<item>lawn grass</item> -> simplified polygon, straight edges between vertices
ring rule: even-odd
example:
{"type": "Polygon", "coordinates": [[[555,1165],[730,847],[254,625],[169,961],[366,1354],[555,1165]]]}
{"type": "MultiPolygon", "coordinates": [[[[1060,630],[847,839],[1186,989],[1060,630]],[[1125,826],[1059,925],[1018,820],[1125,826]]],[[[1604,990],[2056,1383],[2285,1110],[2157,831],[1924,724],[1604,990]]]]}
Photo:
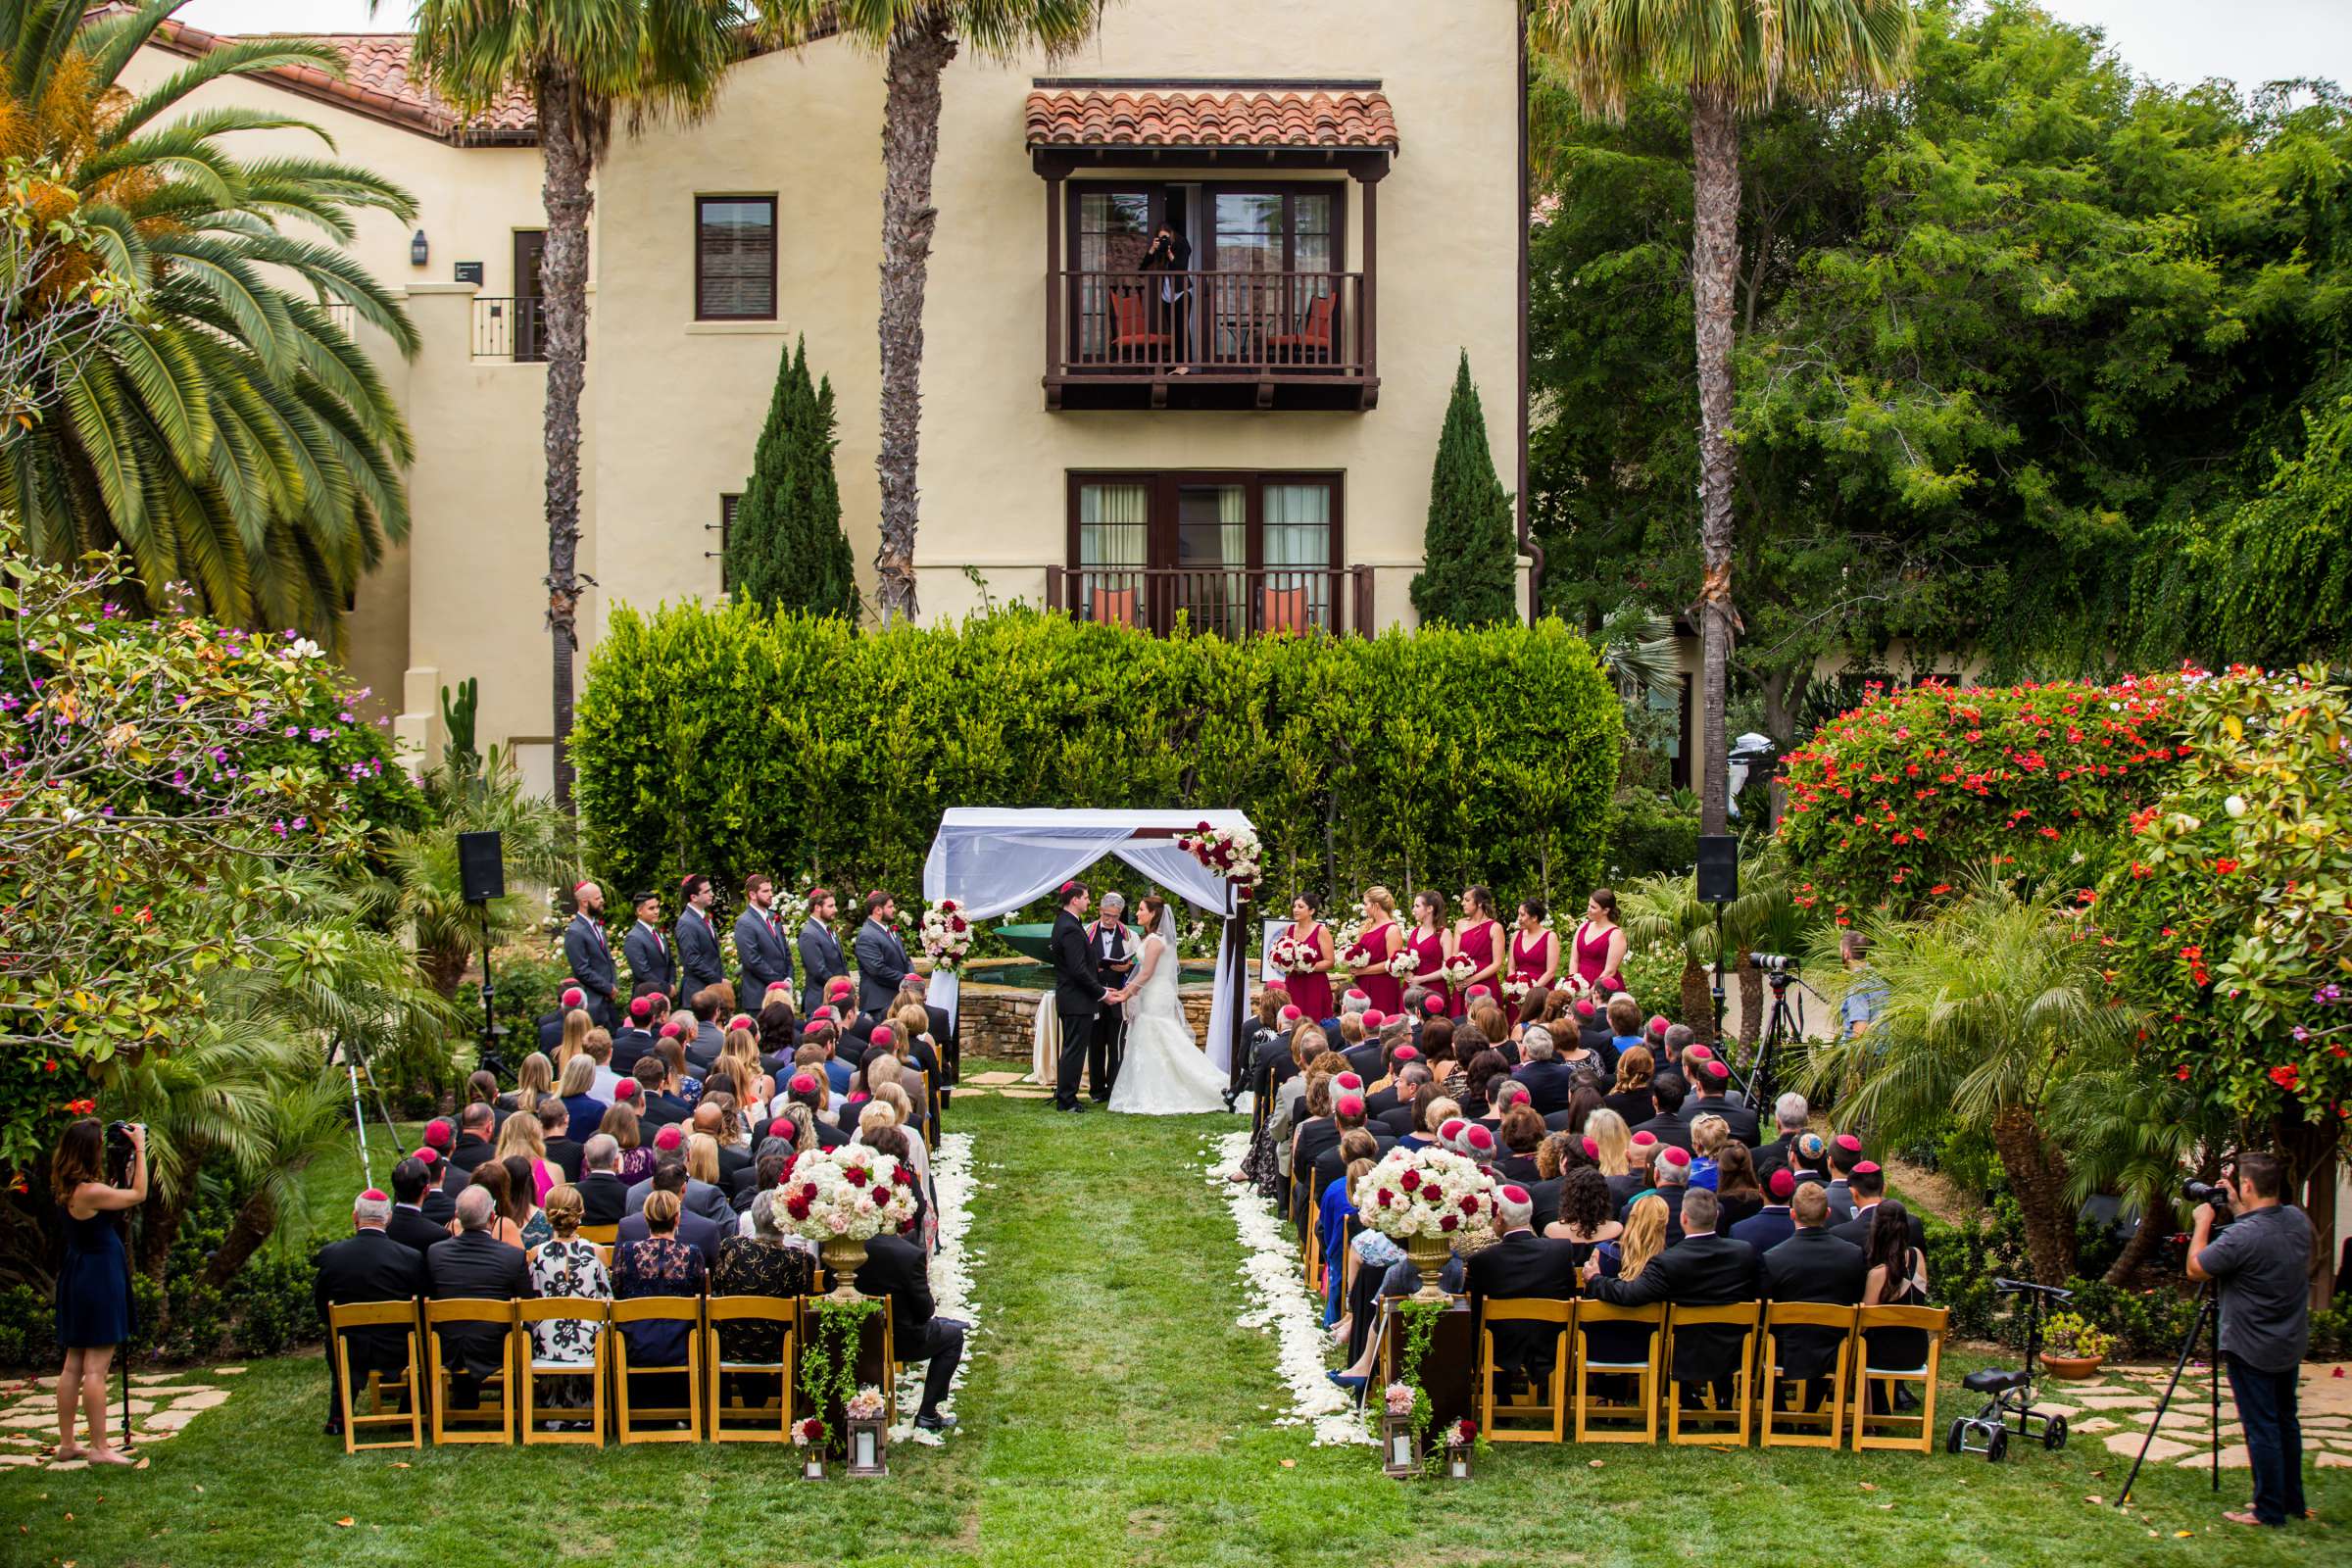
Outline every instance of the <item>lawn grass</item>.
{"type": "MultiPolygon", "coordinates": [[[[1245,1304],[1229,1214],[1200,1172],[1200,1138],[1229,1120],[1054,1116],[1041,1102],[960,1102],[950,1122],[976,1135],[972,1244],[985,1329],[959,1408],[964,1428],[943,1448],[894,1448],[889,1482],[799,1484],[786,1450],[691,1446],[620,1450],[477,1448],[352,1456],[318,1435],[324,1384],[315,1357],[255,1363],[224,1409],[205,1415],[138,1474],[0,1474],[0,1563],[104,1565],[459,1562],[469,1568],[632,1558],[710,1564],[1225,1565],[1631,1563],[1663,1560],[1897,1564],[2320,1563],[2344,1560],[2352,1483],[2341,1470],[2314,1472],[2311,1501],[2331,1521],[2256,1534],[2220,1524],[2221,1508],[2243,1506],[2244,1473],[2228,1473],[2217,1503],[2200,1473],[2152,1466],[2129,1515],[2084,1499],[2112,1495],[2129,1464],[2088,1440],[2061,1454],[2017,1450],[2009,1462],[1869,1453],[1511,1446],[1493,1449],[1469,1486],[1386,1481],[1370,1448],[1312,1448],[1303,1428],[1273,1426],[1284,1407],[1267,1339],[1234,1325],[1245,1304]]],[[[318,1222],[339,1225],[357,1161],[315,1171],[318,1222]]],[[[1946,1398],[1975,1358],[1948,1354],[1946,1398]]]]}

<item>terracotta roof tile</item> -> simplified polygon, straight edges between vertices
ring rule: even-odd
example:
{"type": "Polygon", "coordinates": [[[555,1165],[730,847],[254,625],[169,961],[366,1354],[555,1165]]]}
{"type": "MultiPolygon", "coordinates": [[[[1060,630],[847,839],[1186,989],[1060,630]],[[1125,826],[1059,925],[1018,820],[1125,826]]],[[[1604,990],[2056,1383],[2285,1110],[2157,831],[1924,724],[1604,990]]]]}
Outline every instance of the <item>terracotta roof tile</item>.
{"type": "MultiPolygon", "coordinates": [[[[448,105],[411,74],[414,37],[409,33],[293,34],[333,47],[345,60],[345,76],[341,79],[310,67],[287,67],[264,74],[260,77],[298,93],[424,133],[458,141],[476,139],[524,140],[535,134],[535,110],[526,89],[513,88],[484,114],[461,123],[448,105]]],[[[203,56],[228,38],[168,20],[153,36],[155,44],[189,56],[203,56]]]]}
{"type": "Polygon", "coordinates": [[[1399,139],[1391,104],[1379,90],[1228,90],[1040,89],[1028,94],[1025,117],[1028,146],[1245,146],[1397,150],[1399,139]]]}

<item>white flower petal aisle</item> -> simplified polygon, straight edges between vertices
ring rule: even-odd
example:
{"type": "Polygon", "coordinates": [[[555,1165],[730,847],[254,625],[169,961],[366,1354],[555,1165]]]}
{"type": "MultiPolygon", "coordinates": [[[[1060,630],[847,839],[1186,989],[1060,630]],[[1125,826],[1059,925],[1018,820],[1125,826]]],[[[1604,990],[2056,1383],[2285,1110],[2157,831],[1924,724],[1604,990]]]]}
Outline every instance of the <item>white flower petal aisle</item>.
{"type": "Polygon", "coordinates": [[[1249,1150],[1250,1133],[1243,1131],[1203,1139],[1208,1185],[1224,1194],[1246,1255],[1238,1270],[1246,1281],[1251,1303],[1236,1323],[1271,1336],[1276,1342],[1277,1369],[1291,1396],[1291,1413],[1277,1420],[1276,1425],[1312,1425],[1315,1445],[1375,1445],[1365,1417],[1348,1395],[1329,1380],[1321,1302],[1306,1290],[1297,1237],[1249,1183],[1232,1181],[1249,1150]]]}
{"type": "MultiPolygon", "coordinates": [[[[930,1154],[938,1241],[928,1271],[937,1315],[961,1320],[968,1325],[965,1353],[951,1385],[951,1395],[962,1386],[979,1351],[977,1343],[983,1334],[973,1291],[973,1270],[985,1255],[966,1247],[971,1220],[970,1203],[975,1185],[971,1133],[947,1133],[930,1154]]],[[[890,1442],[915,1442],[937,1446],[943,1438],[913,1427],[913,1414],[919,1407],[927,1363],[906,1363],[900,1370],[897,1398],[900,1421],[888,1434],[890,1442]]]]}

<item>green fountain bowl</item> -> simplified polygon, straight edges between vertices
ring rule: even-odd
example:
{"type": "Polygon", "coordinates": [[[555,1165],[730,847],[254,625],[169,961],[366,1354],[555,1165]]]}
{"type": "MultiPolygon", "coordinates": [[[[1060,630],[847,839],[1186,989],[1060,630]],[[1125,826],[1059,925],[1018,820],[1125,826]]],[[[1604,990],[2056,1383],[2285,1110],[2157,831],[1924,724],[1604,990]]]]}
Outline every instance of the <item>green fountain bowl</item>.
{"type": "Polygon", "coordinates": [[[994,932],[1015,951],[1039,962],[1049,964],[1054,960],[1051,943],[1054,926],[1050,923],[999,925],[994,932]]]}

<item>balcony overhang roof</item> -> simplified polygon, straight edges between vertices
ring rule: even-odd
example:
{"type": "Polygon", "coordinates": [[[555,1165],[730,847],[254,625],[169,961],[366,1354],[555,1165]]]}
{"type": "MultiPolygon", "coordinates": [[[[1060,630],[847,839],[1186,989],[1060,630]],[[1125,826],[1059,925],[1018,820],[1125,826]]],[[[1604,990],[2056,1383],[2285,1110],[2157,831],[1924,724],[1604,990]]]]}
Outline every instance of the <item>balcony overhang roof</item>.
{"type": "Polygon", "coordinates": [[[1037,81],[1025,104],[1025,137],[1038,172],[1054,176],[1080,167],[1173,163],[1188,166],[1261,168],[1340,167],[1365,178],[1378,178],[1400,149],[1395,114],[1378,81],[1281,82],[1273,81],[1155,82],[1115,79],[1044,78],[1037,81]]]}

